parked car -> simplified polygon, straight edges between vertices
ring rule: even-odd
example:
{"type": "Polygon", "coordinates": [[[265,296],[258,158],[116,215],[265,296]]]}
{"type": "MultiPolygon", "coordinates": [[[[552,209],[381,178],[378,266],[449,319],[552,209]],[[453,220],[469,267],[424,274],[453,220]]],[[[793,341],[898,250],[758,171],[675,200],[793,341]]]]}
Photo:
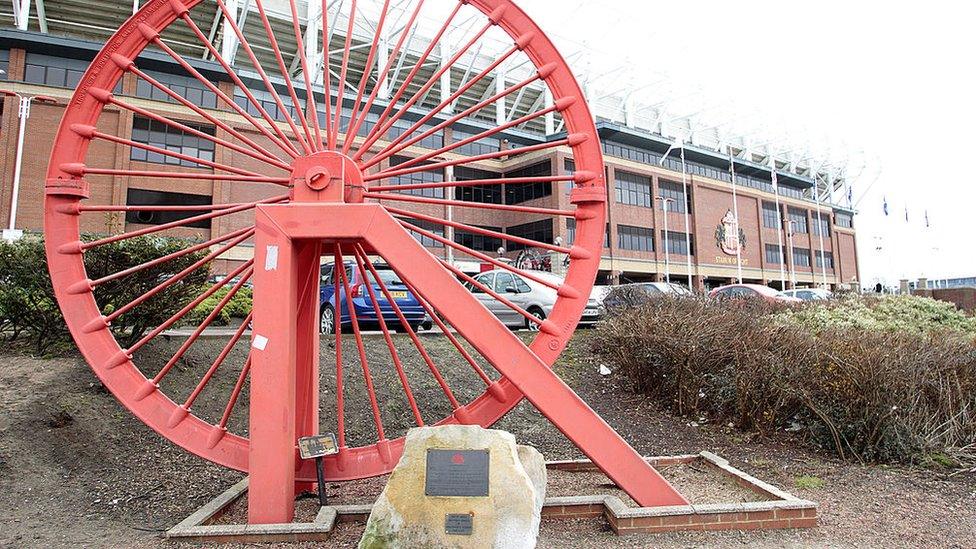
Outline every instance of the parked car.
{"type": "Polygon", "coordinates": [[[788,296],[779,291],[764,285],[754,284],[732,284],[713,289],[708,295],[711,298],[723,300],[730,299],[749,299],[760,298],[772,303],[799,303],[801,300],[795,297],[788,296]]]}
{"type": "MultiPolygon", "coordinates": [[[[351,300],[361,329],[379,329],[378,317],[365,284],[369,281],[376,296],[383,319],[389,328],[398,331],[405,331],[406,327],[401,323],[392,306],[369,271],[363,272],[351,262],[345,262],[345,273],[349,283],[351,300]]],[[[326,264],[321,267],[320,314],[320,332],[325,333],[335,333],[336,311],[341,311],[339,317],[343,328],[352,324],[346,301],[347,297],[341,283],[338,293],[333,278],[334,264],[326,264]]],[[[415,330],[424,322],[426,315],[424,309],[417,299],[407,288],[396,273],[385,264],[374,264],[380,279],[389,292],[411,328],[415,330]]]]}
{"type": "Polygon", "coordinates": [[[832,299],[833,293],[828,290],[821,288],[802,288],[796,289],[786,290],[782,292],[785,295],[799,299],[803,301],[822,301],[832,299]]]}
{"type": "Polygon", "coordinates": [[[586,305],[578,325],[586,327],[594,325],[604,317],[606,313],[604,302],[609,292],[612,291],[613,286],[595,285],[592,289],[586,305]]]}
{"type": "MultiPolygon", "coordinates": [[[[539,319],[545,319],[550,315],[557,298],[556,291],[547,286],[502,269],[497,269],[479,274],[473,278],[481,284],[499,294],[539,319]]],[[[538,325],[529,321],[511,308],[470,282],[464,282],[465,287],[474,294],[477,299],[504,324],[511,328],[526,328],[537,331],[538,325]]],[[[540,271],[531,271],[536,277],[551,281],[556,284],[562,283],[562,279],[548,272],[540,271]]]]}
{"type": "Polygon", "coordinates": [[[695,295],[687,288],[679,284],[663,282],[648,282],[644,283],[638,283],[622,284],[611,288],[603,300],[603,305],[606,310],[611,311],[618,309],[635,306],[651,298],[661,296],[671,296],[682,297],[695,295]]]}

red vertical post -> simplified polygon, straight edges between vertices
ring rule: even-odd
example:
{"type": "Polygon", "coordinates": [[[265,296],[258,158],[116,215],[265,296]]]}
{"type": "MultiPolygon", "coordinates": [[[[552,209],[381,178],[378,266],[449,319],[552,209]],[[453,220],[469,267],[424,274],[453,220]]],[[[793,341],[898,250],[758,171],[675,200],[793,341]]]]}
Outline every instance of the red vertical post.
{"type": "Polygon", "coordinates": [[[254,316],[251,348],[251,382],[249,428],[250,434],[249,465],[248,524],[288,523],[293,520],[294,511],[296,454],[296,391],[298,350],[297,345],[298,304],[300,291],[297,278],[299,258],[292,241],[261,207],[255,211],[256,226],[255,239],[254,310],[260,312],[254,316]]]}
{"type": "MultiPolygon", "coordinates": [[[[296,272],[300,278],[297,280],[298,296],[296,324],[296,438],[319,434],[319,302],[321,241],[312,239],[294,241],[297,265],[296,272]]],[[[313,491],[316,487],[311,483],[300,483],[296,488],[296,492],[313,491]]],[[[301,463],[296,459],[296,467],[301,463]]]]}

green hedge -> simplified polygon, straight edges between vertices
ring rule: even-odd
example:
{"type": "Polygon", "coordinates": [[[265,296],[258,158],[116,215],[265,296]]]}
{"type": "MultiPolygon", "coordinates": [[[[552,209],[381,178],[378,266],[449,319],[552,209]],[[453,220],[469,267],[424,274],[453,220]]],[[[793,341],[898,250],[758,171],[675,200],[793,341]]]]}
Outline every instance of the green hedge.
{"type": "Polygon", "coordinates": [[[934,300],[910,297],[862,298],[852,297],[834,302],[808,304],[793,309],[753,302],[717,302],[701,299],[659,299],[622,311],[598,327],[594,350],[616,365],[637,391],[655,397],[678,413],[762,431],[790,428],[842,457],[864,461],[924,461],[935,454],[965,459],[976,451],[976,332],[972,318],[934,300]]]}
{"type": "MultiPolygon", "coordinates": [[[[57,352],[70,346],[71,339],[56,301],[49,277],[43,239],[38,235],[28,235],[14,243],[0,241],[0,333],[7,340],[28,345],[34,353],[57,352]]],[[[129,346],[150,330],[171,317],[201,292],[209,273],[208,265],[204,265],[114,321],[111,328],[121,345],[129,346]]],[[[84,259],[88,277],[94,280],[187,248],[194,243],[183,239],[149,236],[141,236],[97,247],[85,252],[84,259]]],[[[96,300],[103,308],[101,313],[108,314],[147,292],[204,257],[206,252],[194,252],[98,286],[94,291],[96,300]]]]}

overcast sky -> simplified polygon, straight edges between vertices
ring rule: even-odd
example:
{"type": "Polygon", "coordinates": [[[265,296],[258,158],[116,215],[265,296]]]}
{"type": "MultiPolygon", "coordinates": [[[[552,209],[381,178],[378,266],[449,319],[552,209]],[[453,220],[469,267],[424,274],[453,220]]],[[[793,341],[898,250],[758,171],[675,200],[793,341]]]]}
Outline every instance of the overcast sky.
{"type": "Polygon", "coordinates": [[[901,277],[976,276],[973,235],[976,224],[976,169],[966,165],[974,161],[973,132],[976,127],[976,6],[961,2],[859,2],[827,0],[816,2],[749,1],[729,2],[654,2],[643,0],[522,0],[518,3],[548,32],[599,50],[608,63],[626,61],[642,74],[663,73],[674,87],[700,90],[693,95],[714,111],[714,104],[762,118],[762,124],[798,136],[826,137],[834,146],[869,158],[868,168],[854,183],[854,197],[859,200],[857,222],[862,280],[869,284],[881,277],[892,283],[901,277]],[[927,210],[931,227],[925,230],[924,217],[927,210]],[[881,212],[886,197],[890,215],[881,212]]]}

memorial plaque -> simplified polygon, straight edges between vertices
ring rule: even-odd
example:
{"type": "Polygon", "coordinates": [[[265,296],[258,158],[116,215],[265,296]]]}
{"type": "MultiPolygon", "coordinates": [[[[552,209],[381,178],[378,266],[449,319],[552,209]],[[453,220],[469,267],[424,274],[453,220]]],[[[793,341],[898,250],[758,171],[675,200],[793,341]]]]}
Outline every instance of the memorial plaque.
{"type": "Polygon", "coordinates": [[[332,433],[325,434],[300,438],[298,442],[301,458],[306,459],[319,458],[324,456],[338,453],[338,447],[335,435],[332,433]]]}
{"type": "Polygon", "coordinates": [[[467,535],[469,536],[473,534],[473,515],[469,513],[465,514],[447,514],[445,520],[445,533],[455,535],[467,535]]]}
{"type": "Polygon", "coordinates": [[[463,497],[487,497],[489,493],[489,450],[475,450],[427,449],[426,461],[425,495],[430,496],[463,497]]]}

